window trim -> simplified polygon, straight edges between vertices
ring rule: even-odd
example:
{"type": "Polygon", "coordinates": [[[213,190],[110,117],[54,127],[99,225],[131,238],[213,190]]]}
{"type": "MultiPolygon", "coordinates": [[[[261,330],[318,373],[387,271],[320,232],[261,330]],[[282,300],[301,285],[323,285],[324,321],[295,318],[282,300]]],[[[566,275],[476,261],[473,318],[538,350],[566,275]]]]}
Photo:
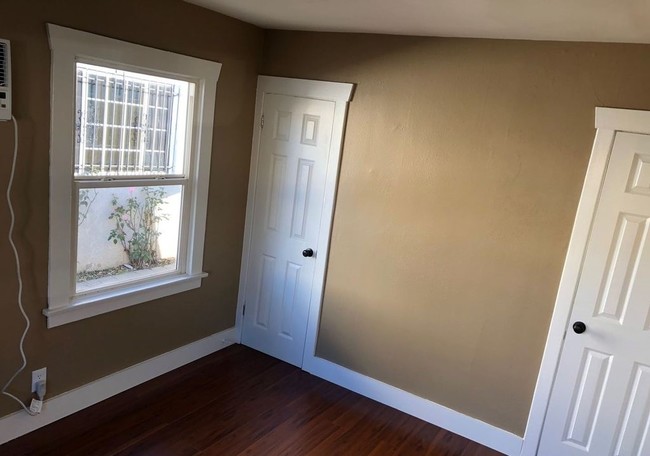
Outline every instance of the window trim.
{"type": "Polygon", "coordinates": [[[207,211],[208,190],[216,93],[221,64],[214,62],[126,42],[47,23],[51,57],[51,132],[50,155],[50,213],[48,306],[43,312],[48,318],[47,324],[49,328],[200,287],[202,278],[208,275],[202,271],[207,211]],[[74,287],[73,263],[76,246],[76,230],[72,222],[76,214],[74,188],[74,125],[76,74],[75,66],[77,61],[113,65],[117,68],[133,71],[141,71],[165,77],[185,80],[195,84],[195,97],[193,109],[193,127],[191,133],[191,156],[187,177],[187,190],[191,192],[189,206],[183,209],[187,226],[185,239],[180,238],[181,249],[186,248],[185,264],[178,266],[178,273],[156,277],[146,281],[125,283],[123,287],[101,290],[96,293],[75,296],[74,287]]]}

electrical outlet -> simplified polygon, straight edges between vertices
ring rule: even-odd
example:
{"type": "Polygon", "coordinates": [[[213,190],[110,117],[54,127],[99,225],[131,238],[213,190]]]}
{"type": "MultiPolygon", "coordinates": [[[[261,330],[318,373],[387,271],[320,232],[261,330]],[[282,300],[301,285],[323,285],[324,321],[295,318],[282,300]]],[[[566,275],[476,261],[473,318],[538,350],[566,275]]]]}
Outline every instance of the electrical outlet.
{"type": "Polygon", "coordinates": [[[31,390],[32,392],[36,392],[36,384],[41,381],[42,381],[46,382],[47,372],[47,368],[40,368],[42,369],[34,370],[32,373],[32,385],[31,390]]]}

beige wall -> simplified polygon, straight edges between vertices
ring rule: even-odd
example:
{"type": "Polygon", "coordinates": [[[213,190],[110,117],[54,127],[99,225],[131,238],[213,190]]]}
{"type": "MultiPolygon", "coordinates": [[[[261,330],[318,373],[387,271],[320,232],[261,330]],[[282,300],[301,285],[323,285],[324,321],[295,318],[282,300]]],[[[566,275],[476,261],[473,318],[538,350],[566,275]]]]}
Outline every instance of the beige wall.
{"type": "Polygon", "coordinates": [[[317,355],[521,435],[524,430],[563,262],[594,135],[594,106],[650,109],[650,46],[423,38],[271,31],[266,34],[263,74],[358,83],[349,113],[317,355]]]}
{"type": "MultiPolygon", "coordinates": [[[[99,1],[15,0],[2,3],[2,21],[0,37],[12,40],[14,91],[14,113],[20,124],[20,149],[14,191],[17,218],[16,239],[23,263],[25,286],[25,305],[34,325],[26,344],[29,361],[28,370],[48,366],[48,394],[54,395],[190,342],[232,326],[234,322],[245,210],[256,79],[262,50],[263,32],[255,27],[176,0],[123,0],[99,1]],[[50,57],[45,26],[46,21],[141,44],[217,61],[223,64],[218,90],[214,136],[204,269],[210,274],[200,289],[48,330],[40,311],[47,306],[48,231],[49,73],[50,57]]],[[[16,287],[15,270],[5,234],[8,228],[8,214],[6,204],[0,205],[0,287],[3,297],[0,303],[0,378],[3,384],[19,364],[18,342],[24,324],[15,303],[16,287]]],[[[13,134],[11,123],[0,123],[0,187],[3,193],[8,180],[13,134]]],[[[28,397],[29,378],[27,373],[17,379],[12,390],[24,398],[28,397]]],[[[0,416],[16,409],[15,404],[3,397],[0,401],[0,416]]]]}

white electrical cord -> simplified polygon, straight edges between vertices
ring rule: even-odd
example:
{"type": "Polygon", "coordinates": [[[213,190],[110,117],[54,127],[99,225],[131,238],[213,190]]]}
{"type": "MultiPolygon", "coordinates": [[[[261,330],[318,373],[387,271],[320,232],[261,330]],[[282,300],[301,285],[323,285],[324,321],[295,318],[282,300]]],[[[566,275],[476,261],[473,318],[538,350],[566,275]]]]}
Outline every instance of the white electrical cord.
{"type": "Polygon", "coordinates": [[[36,414],[29,409],[21,400],[12,394],[6,391],[7,389],[19,374],[24,370],[27,365],[27,360],[24,349],[24,342],[31,324],[29,318],[24,309],[22,300],[23,284],[21,272],[20,260],[16,246],[13,240],[13,233],[15,221],[15,215],[11,199],[11,191],[14,178],[18,149],[18,125],[14,116],[11,117],[14,125],[14,149],[13,158],[8,186],[7,185],[6,197],[10,213],[10,225],[8,235],[8,239],[13,251],[17,270],[18,290],[18,306],[25,320],[26,325],[19,343],[19,347],[22,359],[22,365],[14,374],[4,386],[1,393],[13,399],[20,404],[25,411],[34,417],[36,414]]]}

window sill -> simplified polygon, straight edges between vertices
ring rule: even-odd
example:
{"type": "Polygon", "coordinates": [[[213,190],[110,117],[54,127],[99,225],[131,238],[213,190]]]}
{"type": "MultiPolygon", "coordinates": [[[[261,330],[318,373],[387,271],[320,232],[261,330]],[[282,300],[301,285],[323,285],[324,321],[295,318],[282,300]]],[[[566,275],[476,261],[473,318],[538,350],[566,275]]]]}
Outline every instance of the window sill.
{"type": "Polygon", "coordinates": [[[183,274],[163,277],[158,279],[110,290],[103,291],[90,295],[86,295],[73,298],[69,304],[50,308],[43,310],[43,314],[47,317],[47,327],[51,328],[116,310],[145,302],[179,293],[200,287],[203,278],[208,276],[206,272],[192,275],[183,274]]]}

